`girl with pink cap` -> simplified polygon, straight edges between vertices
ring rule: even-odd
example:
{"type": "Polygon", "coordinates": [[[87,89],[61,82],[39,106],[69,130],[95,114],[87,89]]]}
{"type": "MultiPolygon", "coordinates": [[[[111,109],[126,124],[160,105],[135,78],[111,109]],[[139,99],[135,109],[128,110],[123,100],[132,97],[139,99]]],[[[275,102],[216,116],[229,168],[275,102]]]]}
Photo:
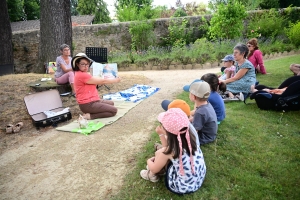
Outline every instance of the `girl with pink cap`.
{"type": "Polygon", "coordinates": [[[186,114],[179,108],[170,108],[169,110],[159,115],[157,120],[162,124],[155,129],[160,138],[163,147],[155,152],[155,156],[147,160],[147,170],[142,170],[140,174],[142,178],[154,182],[160,181],[158,173],[165,168],[165,184],[168,190],[179,195],[192,193],[200,188],[204,180],[206,172],[206,167],[200,146],[197,146],[195,137],[191,132],[189,128],[189,120],[186,114]]]}

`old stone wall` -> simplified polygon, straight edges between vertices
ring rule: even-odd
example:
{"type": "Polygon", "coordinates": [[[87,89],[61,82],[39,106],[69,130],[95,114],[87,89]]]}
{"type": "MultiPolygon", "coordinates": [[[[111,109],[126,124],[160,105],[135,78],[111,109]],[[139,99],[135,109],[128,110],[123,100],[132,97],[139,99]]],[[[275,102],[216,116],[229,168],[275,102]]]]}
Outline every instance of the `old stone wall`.
{"type": "MultiPolygon", "coordinates": [[[[130,22],[120,22],[122,23],[99,24],[95,25],[91,25],[77,26],[73,27],[73,48],[72,55],[75,55],[80,52],[85,52],[85,47],[104,47],[108,48],[108,51],[115,50],[126,50],[130,49],[131,41],[131,37],[129,31],[130,22]]],[[[26,73],[31,72],[32,66],[37,64],[38,54],[39,34],[39,30],[31,30],[33,31],[13,32],[14,60],[16,73],[26,73]]],[[[156,37],[158,42],[160,42],[162,37],[166,37],[168,34],[168,26],[171,19],[167,18],[163,19],[159,19],[155,20],[154,24],[156,37]]],[[[193,28],[193,37],[201,37],[201,33],[198,28],[201,23],[202,16],[192,16],[187,18],[189,22],[189,26],[193,28]]],[[[210,16],[204,16],[209,19],[210,19],[210,16]]],[[[177,20],[182,20],[182,18],[178,18],[177,20]]],[[[56,61],[54,57],[52,61],[56,61]]]]}
{"type": "MultiPolygon", "coordinates": [[[[129,30],[130,22],[122,22],[120,23],[101,24],[93,25],[74,26],[72,36],[73,34],[72,54],[73,56],[80,52],[85,52],[85,47],[104,47],[108,48],[108,53],[113,50],[126,50],[130,49],[131,41],[129,30]]],[[[14,61],[16,73],[25,73],[32,72],[32,66],[37,65],[39,42],[39,30],[31,30],[33,31],[13,32],[14,61]]],[[[188,21],[188,26],[192,33],[192,38],[202,38],[204,33],[199,29],[203,22],[202,18],[204,17],[208,20],[212,19],[210,14],[205,16],[193,16],[185,17],[188,21]]],[[[154,22],[154,30],[158,43],[162,42],[161,38],[168,36],[168,28],[170,21],[175,19],[166,18],[162,19],[156,19],[154,22]]],[[[250,12],[248,13],[252,15],[258,11],[250,12]]],[[[177,20],[181,20],[184,18],[174,18],[177,20]]],[[[50,61],[55,61],[55,57],[50,61]]]]}

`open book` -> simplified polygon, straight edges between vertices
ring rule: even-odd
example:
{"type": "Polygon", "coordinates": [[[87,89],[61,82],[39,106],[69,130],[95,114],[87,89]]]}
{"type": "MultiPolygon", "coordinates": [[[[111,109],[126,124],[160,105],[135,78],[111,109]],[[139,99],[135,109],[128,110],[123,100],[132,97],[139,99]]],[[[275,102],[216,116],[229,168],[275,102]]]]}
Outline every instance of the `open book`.
{"type": "Polygon", "coordinates": [[[56,69],[57,69],[56,62],[49,62],[48,67],[48,73],[51,74],[55,73],[56,69]]]}
{"type": "Polygon", "coordinates": [[[105,79],[112,79],[118,77],[118,72],[117,63],[111,63],[101,64],[96,62],[92,62],[94,63],[91,66],[91,72],[92,76],[99,76],[105,79]]]}

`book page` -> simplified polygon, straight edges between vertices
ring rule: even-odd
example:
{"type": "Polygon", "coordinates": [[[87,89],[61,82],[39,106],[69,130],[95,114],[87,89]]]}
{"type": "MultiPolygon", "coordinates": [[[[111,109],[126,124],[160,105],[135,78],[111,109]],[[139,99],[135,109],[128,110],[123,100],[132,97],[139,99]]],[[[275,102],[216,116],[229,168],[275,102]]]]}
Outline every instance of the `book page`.
{"type": "Polygon", "coordinates": [[[91,66],[91,70],[90,68],[92,76],[97,76],[102,77],[103,75],[103,64],[97,63],[98,62],[93,62],[91,66]]]}
{"type": "Polygon", "coordinates": [[[106,79],[112,79],[118,77],[118,72],[117,63],[108,63],[106,64],[102,64],[103,66],[103,78],[106,79]]]}

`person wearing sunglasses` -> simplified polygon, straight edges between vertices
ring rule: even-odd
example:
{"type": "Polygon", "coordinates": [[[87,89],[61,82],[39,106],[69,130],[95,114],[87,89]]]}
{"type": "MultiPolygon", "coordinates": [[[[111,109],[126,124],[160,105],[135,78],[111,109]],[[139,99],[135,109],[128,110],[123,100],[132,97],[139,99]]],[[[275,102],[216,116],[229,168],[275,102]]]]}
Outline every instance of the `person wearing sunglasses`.
{"type": "Polygon", "coordinates": [[[253,65],[255,67],[255,71],[256,73],[267,74],[263,61],[263,57],[262,53],[259,49],[258,43],[256,38],[252,38],[247,42],[247,46],[249,50],[248,59],[253,65]]]}

